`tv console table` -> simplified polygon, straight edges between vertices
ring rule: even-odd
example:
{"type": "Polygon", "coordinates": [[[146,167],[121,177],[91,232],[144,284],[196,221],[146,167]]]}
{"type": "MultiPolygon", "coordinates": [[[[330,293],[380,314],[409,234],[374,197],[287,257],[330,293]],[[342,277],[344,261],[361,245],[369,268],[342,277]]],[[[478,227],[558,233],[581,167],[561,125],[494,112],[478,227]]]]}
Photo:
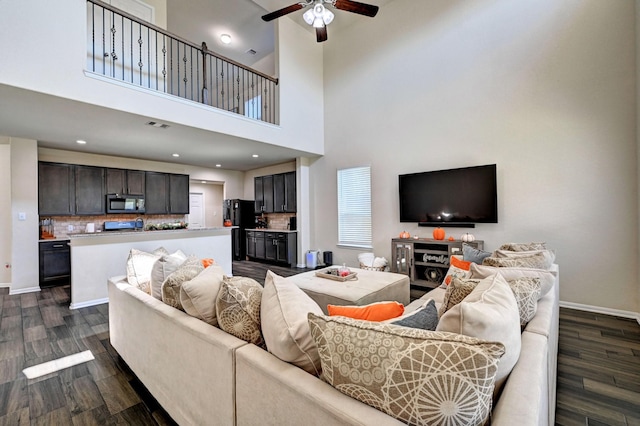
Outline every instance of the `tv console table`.
{"type": "MultiPolygon", "coordinates": [[[[432,289],[438,287],[442,282],[449,268],[449,257],[454,254],[462,254],[462,241],[437,240],[424,238],[416,239],[411,238],[407,239],[395,238],[392,241],[392,252],[391,271],[397,273],[408,275],[412,285],[432,289]]],[[[472,242],[464,243],[479,249],[483,249],[484,245],[482,240],[476,240],[472,242]]]]}

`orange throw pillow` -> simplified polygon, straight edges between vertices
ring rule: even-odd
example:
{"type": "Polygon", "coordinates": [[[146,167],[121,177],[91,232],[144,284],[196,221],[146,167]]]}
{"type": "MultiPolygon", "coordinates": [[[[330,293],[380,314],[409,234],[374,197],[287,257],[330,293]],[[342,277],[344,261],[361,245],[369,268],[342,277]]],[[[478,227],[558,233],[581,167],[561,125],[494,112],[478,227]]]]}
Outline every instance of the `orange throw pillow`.
{"type": "Polygon", "coordinates": [[[214,259],[210,258],[203,258],[202,261],[203,266],[205,269],[210,266],[214,264],[215,263],[214,259]]]}
{"type": "Polygon", "coordinates": [[[378,302],[363,306],[347,306],[327,305],[327,309],[330,316],[343,316],[355,319],[358,319],[370,321],[383,321],[401,316],[404,312],[404,307],[401,303],[394,301],[390,301],[388,302],[378,302]]]}

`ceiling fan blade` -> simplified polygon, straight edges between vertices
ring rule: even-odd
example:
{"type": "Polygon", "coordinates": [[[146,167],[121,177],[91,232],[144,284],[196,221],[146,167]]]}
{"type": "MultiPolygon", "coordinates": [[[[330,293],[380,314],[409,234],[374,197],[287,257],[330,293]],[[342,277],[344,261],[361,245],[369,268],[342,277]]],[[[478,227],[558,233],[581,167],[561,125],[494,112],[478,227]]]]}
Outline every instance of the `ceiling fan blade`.
{"type": "Polygon", "coordinates": [[[375,17],[379,9],[378,6],[362,3],[356,1],[348,0],[335,0],[334,6],[338,9],[344,10],[350,12],[370,17],[375,17]]]}
{"type": "Polygon", "coordinates": [[[288,14],[296,11],[301,9],[306,6],[301,3],[297,3],[267,14],[261,17],[264,21],[268,22],[288,14]]]}
{"type": "Polygon", "coordinates": [[[328,38],[327,29],[326,24],[325,26],[318,28],[316,28],[316,33],[317,41],[318,43],[326,41],[328,38]]]}

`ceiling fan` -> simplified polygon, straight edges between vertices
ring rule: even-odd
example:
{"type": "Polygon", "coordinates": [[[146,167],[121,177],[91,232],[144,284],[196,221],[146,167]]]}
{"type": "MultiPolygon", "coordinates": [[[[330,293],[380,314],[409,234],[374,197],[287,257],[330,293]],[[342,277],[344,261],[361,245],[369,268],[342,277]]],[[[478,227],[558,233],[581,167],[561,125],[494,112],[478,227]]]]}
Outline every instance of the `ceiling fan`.
{"type": "Polygon", "coordinates": [[[313,7],[304,13],[303,17],[306,23],[313,26],[316,30],[316,34],[317,42],[323,42],[328,39],[326,26],[334,20],[334,14],[324,6],[328,5],[338,9],[370,17],[374,17],[379,10],[378,6],[358,2],[350,0],[306,0],[286,7],[262,16],[262,19],[267,22],[312,5],[313,7]]]}

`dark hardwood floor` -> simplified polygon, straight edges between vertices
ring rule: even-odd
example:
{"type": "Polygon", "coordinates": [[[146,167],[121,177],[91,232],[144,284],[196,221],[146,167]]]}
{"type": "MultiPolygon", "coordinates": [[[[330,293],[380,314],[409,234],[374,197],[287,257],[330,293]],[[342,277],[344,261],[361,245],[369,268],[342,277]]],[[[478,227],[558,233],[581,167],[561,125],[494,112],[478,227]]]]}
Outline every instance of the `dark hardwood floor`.
{"type": "MultiPolygon", "coordinates": [[[[107,304],[74,310],[69,309],[69,285],[43,288],[41,292],[10,296],[6,288],[0,289],[0,425],[170,425],[175,424],[134,376],[109,343],[107,304]],[[95,360],[28,381],[22,372],[23,368],[87,350],[92,350],[95,360]]],[[[561,309],[559,343],[557,425],[640,425],[640,326],[637,321],[566,309],[561,309]]],[[[283,276],[295,275],[306,270],[251,262],[233,262],[234,275],[249,276],[262,283],[268,268],[283,276]]]]}

